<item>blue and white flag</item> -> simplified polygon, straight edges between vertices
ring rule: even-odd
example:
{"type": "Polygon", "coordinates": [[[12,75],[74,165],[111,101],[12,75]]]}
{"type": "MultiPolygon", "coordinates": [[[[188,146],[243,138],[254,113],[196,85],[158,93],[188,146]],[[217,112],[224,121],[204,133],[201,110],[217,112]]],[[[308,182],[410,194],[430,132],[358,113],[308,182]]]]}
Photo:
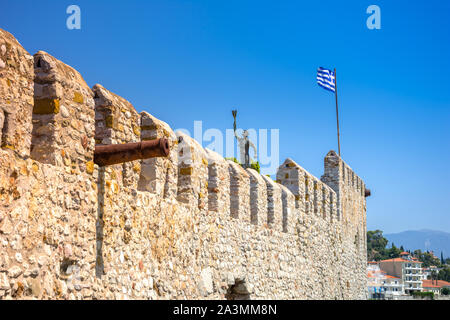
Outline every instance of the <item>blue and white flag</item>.
{"type": "Polygon", "coordinates": [[[335,92],[336,83],[335,82],[335,74],[333,71],[320,67],[318,70],[317,77],[317,81],[318,85],[329,91],[335,92]]]}

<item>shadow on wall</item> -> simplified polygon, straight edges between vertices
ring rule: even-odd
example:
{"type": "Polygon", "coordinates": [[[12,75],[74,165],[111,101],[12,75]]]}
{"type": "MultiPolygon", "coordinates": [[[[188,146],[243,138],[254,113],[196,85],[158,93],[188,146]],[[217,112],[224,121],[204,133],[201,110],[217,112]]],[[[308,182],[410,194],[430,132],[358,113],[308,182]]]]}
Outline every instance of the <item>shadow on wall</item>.
{"type": "Polygon", "coordinates": [[[104,166],[99,168],[99,173],[97,185],[98,192],[97,193],[98,206],[97,210],[96,233],[96,275],[99,279],[105,274],[104,270],[103,249],[104,221],[103,219],[104,209],[105,187],[105,170],[104,166]]]}
{"type": "Polygon", "coordinates": [[[225,296],[227,300],[250,300],[250,294],[248,290],[247,286],[244,280],[236,280],[235,284],[229,287],[225,296]]]}

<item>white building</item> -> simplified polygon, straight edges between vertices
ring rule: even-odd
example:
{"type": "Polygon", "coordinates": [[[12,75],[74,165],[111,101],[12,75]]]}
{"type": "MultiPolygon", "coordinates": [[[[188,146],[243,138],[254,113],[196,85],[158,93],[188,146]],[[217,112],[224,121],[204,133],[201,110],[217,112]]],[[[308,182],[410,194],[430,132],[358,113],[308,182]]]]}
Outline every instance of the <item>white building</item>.
{"type": "Polygon", "coordinates": [[[422,291],[422,283],[423,277],[421,265],[423,263],[412,257],[409,253],[403,254],[398,258],[384,260],[379,263],[381,269],[389,275],[400,278],[403,284],[405,293],[409,294],[413,291],[422,291]]]}
{"type": "Polygon", "coordinates": [[[401,279],[396,277],[385,274],[385,278],[383,281],[383,286],[385,293],[385,299],[395,299],[395,298],[405,294],[404,287],[401,279]]]}
{"type": "Polygon", "coordinates": [[[405,294],[403,286],[401,279],[387,274],[387,273],[382,270],[377,262],[369,262],[367,267],[368,275],[368,291],[370,299],[395,299],[405,294]]]}

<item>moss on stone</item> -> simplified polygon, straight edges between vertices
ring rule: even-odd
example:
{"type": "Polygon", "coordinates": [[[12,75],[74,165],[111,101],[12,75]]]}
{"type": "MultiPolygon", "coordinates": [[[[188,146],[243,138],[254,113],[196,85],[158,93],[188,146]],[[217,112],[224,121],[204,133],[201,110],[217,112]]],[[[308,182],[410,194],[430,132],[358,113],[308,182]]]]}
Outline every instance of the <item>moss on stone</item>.
{"type": "Polygon", "coordinates": [[[106,127],[111,128],[113,128],[114,118],[114,117],[110,115],[111,116],[107,116],[105,120],[106,124],[106,127]]]}
{"type": "Polygon", "coordinates": [[[40,167],[36,164],[38,163],[34,163],[33,162],[32,167],[33,172],[38,172],[39,168],[40,167]]]}
{"type": "Polygon", "coordinates": [[[58,99],[34,99],[34,103],[33,112],[35,114],[58,114],[60,109],[60,100],[58,99]]]}
{"type": "Polygon", "coordinates": [[[93,174],[94,170],[94,162],[92,161],[90,161],[86,163],[86,172],[89,174],[93,174]]]}
{"type": "Polygon", "coordinates": [[[3,149],[9,149],[14,151],[15,149],[13,145],[7,144],[2,144],[1,147],[3,149]]]}
{"type": "Polygon", "coordinates": [[[84,103],[84,99],[81,93],[77,91],[75,93],[74,91],[74,96],[73,101],[77,103],[84,103]]]}
{"type": "Polygon", "coordinates": [[[158,129],[158,126],[153,124],[154,125],[146,126],[141,126],[141,130],[154,130],[158,129]]]}
{"type": "Polygon", "coordinates": [[[295,167],[295,164],[293,163],[288,163],[287,166],[290,167],[295,167]]]}
{"type": "Polygon", "coordinates": [[[193,171],[193,168],[191,167],[187,167],[185,168],[180,168],[180,175],[192,175],[193,171]]]}
{"type": "Polygon", "coordinates": [[[133,125],[133,131],[136,136],[140,136],[140,128],[137,126],[133,125]]]}

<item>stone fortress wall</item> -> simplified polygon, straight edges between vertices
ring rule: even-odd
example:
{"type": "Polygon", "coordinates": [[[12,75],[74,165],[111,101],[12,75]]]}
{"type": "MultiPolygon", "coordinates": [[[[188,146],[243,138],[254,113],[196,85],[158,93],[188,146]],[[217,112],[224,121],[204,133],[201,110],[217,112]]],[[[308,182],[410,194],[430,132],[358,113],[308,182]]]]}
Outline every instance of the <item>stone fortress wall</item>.
{"type": "Polygon", "coordinates": [[[30,56],[10,33],[0,30],[0,299],[318,299],[366,299],[366,206],[363,182],[333,150],[325,157],[325,173],[320,180],[288,158],[278,169],[277,182],[250,169],[245,169],[210,150],[202,148],[196,141],[181,133],[174,133],[168,124],[145,112],[139,114],[129,102],[99,85],[89,88],[78,72],[43,51],[30,56]],[[99,168],[93,161],[94,145],[135,142],[162,137],[170,139],[171,151],[167,158],[156,158],[99,168]]]}

